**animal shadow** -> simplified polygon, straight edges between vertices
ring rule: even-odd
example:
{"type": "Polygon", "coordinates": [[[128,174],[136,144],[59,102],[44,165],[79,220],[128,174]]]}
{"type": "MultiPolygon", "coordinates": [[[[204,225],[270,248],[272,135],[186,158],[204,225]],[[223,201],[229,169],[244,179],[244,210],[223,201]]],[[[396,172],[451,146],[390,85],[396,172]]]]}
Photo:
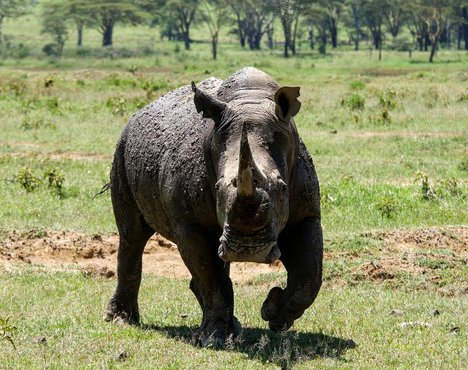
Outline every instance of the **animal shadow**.
{"type": "MultiPolygon", "coordinates": [[[[355,348],[358,345],[351,339],[345,339],[328,335],[321,333],[310,333],[291,331],[280,333],[276,333],[266,329],[248,327],[243,329],[241,334],[234,340],[228,339],[224,346],[212,350],[220,350],[235,351],[244,353],[251,359],[255,359],[265,363],[273,363],[279,366],[283,369],[291,368],[294,364],[317,358],[324,357],[340,359],[347,350],[355,348]]],[[[142,324],[142,330],[150,330],[162,333],[167,337],[176,339],[186,343],[191,343],[192,334],[196,331],[196,327],[183,326],[168,326],[148,325],[142,324]]]]}

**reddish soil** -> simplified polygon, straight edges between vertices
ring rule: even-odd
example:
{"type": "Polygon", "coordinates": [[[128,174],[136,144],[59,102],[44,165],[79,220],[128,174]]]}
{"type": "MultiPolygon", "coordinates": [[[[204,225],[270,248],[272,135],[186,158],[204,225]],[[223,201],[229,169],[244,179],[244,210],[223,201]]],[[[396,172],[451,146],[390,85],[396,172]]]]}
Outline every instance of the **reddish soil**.
{"type": "MultiPolygon", "coordinates": [[[[368,233],[367,236],[381,241],[381,248],[376,252],[373,260],[359,265],[350,273],[354,281],[367,280],[379,282],[393,279],[401,272],[416,275],[425,275],[429,279],[438,279],[437,267],[420,263],[422,257],[441,264],[458,268],[465,268],[468,263],[468,226],[455,227],[431,228],[368,233]]],[[[118,235],[97,235],[91,236],[68,232],[25,232],[11,231],[0,242],[0,265],[10,271],[22,264],[31,264],[44,266],[52,270],[78,270],[93,276],[113,277],[115,273],[118,235]]],[[[143,266],[144,273],[174,278],[190,278],[189,273],[182,261],[175,245],[159,235],[155,235],[150,240],[145,250],[143,266]]],[[[231,276],[235,282],[244,283],[263,273],[285,271],[281,263],[270,265],[250,263],[232,263],[231,276]]],[[[361,256],[356,252],[328,251],[324,254],[327,260],[340,259],[349,261],[352,267],[361,256]]],[[[340,285],[341,276],[331,285],[340,285]]]]}

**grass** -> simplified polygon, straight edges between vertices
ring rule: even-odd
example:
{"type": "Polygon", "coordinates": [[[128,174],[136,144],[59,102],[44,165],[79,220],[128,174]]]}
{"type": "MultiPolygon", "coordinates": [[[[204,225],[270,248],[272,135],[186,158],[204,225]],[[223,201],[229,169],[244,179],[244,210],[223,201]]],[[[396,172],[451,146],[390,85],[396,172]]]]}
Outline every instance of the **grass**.
{"type": "Polygon", "coordinates": [[[89,368],[103,367],[110,368],[192,368],[201,364],[210,369],[228,368],[243,369],[289,367],[300,368],[386,368],[405,367],[428,368],[462,368],[466,335],[464,331],[467,315],[463,301],[445,298],[430,292],[406,292],[367,284],[324,290],[316,303],[295,325],[294,331],[284,334],[272,334],[260,319],[259,310],[266,292],[264,284],[236,286],[236,313],[245,326],[241,341],[221,350],[195,348],[188,343],[191,333],[196,329],[200,316],[195,301],[187,287],[187,282],[162,278],[145,277],[141,297],[143,327],[137,328],[116,326],[102,322],[101,314],[106,300],[115,283],[70,273],[52,273],[35,267],[10,273],[1,272],[2,280],[0,311],[9,310],[12,323],[18,328],[13,337],[18,350],[7,344],[0,355],[0,362],[7,368],[42,368],[47,367],[70,368],[76,367],[89,368]],[[392,310],[398,310],[398,315],[392,314],[392,310]],[[439,315],[434,315],[433,310],[438,310],[439,315]]]}
{"type": "MultiPolygon", "coordinates": [[[[23,43],[28,52],[23,58],[0,58],[0,200],[0,236],[18,230],[76,231],[90,235],[116,232],[108,193],[92,198],[107,181],[115,144],[129,116],[144,104],[177,87],[212,76],[223,78],[245,65],[253,65],[271,74],[282,84],[301,87],[302,108],[295,122],[313,158],[321,183],[324,234],[326,251],[324,285],[316,302],[294,326],[294,330],[281,336],[269,332],[258,312],[269,287],[285,282],[284,274],[264,274],[236,287],[236,312],[245,329],[241,341],[219,350],[196,348],[187,342],[200,321],[200,312],[186,281],[145,276],[141,292],[142,328],[120,327],[103,323],[100,316],[116,282],[68,271],[52,272],[38,266],[3,265],[0,270],[0,334],[11,337],[17,350],[6,340],[0,340],[0,367],[10,368],[230,368],[463,368],[466,362],[466,295],[467,267],[462,255],[444,247],[428,249],[419,247],[397,254],[403,263],[410,263],[416,271],[384,269],[389,252],[376,234],[468,224],[467,147],[468,142],[467,55],[463,52],[439,50],[434,64],[426,64],[427,55],[416,51],[410,60],[405,53],[386,51],[381,62],[367,50],[356,53],[342,49],[332,50],[324,57],[302,46],[297,57],[283,60],[281,50],[241,51],[230,35],[223,34],[218,62],[211,61],[208,43],[196,42],[189,53],[158,38],[157,30],[143,27],[116,27],[114,49],[101,50],[99,33],[87,29],[84,48],[80,50],[67,43],[63,59],[48,59],[40,50],[49,41],[40,33],[36,17],[29,16],[5,23],[5,34],[14,35],[13,44],[23,43]],[[50,172],[64,177],[60,189],[47,187],[50,172]],[[368,273],[373,271],[393,274],[391,279],[369,279],[368,273]],[[33,191],[25,186],[25,172],[38,180],[33,191]]],[[[202,28],[194,31],[196,41],[204,39],[202,28]]]]}

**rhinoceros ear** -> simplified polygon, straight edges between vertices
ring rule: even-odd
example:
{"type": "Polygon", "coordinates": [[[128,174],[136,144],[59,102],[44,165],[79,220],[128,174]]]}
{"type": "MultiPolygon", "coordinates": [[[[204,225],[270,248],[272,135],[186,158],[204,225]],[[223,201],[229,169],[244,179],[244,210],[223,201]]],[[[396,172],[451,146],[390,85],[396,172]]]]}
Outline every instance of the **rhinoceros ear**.
{"type": "Polygon", "coordinates": [[[297,99],[300,95],[300,87],[282,87],[277,90],[274,98],[277,105],[276,113],[280,119],[286,119],[290,117],[294,117],[299,111],[301,106],[301,102],[297,99]]]}
{"type": "Polygon", "coordinates": [[[194,101],[197,112],[202,112],[204,118],[209,118],[213,119],[216,123],[220,123],[222,115],[227,105],[226,103],[219,100],[199,88],[198,89],[192,80],[191,86],[194,93],[194,101]]]}

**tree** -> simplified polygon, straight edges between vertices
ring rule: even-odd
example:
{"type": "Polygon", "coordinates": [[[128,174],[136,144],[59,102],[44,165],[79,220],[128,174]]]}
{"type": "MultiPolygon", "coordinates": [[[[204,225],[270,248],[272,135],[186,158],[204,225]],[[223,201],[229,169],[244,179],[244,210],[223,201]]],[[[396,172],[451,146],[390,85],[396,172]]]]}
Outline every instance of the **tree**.
{"type": "Polygon", "coordinates": [[[81,48],[83,41],[83,30],[85,26],[91,26],[95,25],[95,21],[93,19],[93,15],[90,8],[89,1],[85,0],[67,0],[66,4],[67,10],[66,17],[74,22],[76,27],[77,37],[77,41],[76,45],[81,48]]]}
{"type": "Polygon", "coordinates": [[[446,21],[449,10],[446,0],[415,0],[410,6],[412,13],[416,16],[423,27],[430,42],[431,46],[429,61],[431,64],[435,55],[440,37],[444,29],[443,25],[446,21]]]}
{"type": "Polygon", "coordinates": [[[407,2],[404,0],[385,0],[383,4],[383,13],[385,21],[389,31],[393,38],[394,42],[404,22],[405,13],[404,10],[404,4],[407,2]]]}
{"type": "Polygon", "coordinates": [[[30,9],[31,5],[31,0],[0,0],[0,45],[2,44],[3,38],[2,27],[3,29],[3,23],[6,18],[15,18],[28,13],[30,9]]]}
{"type": "Polygon", "coordinates": [[[379,60],[381,60],[382,54],[383,34],[384,8],[382,2],[379,0],[366,0],[363,4],[363,14],[365,22],[371,33],[372,34],[373,42],[375,49],[379,50],[379,60]]]}
{"type": "Polygon", "coordinates": [[[345,15],[344,20],[347,27],[349,37],[352,42],[354,42],[355,47],[355,51],[359,51],[360,41],[362,37],[363,13],[363,6],[364,0],[347,0],[345,3],[345,15]]]}
{"type": "Polygon", "coordinates": [[[289,50],[293,55],[296,53],[295,42],[297,32],[299,16],[301,9],[301,5],[304,5],[298,0],[272,0],[275,11],[279,17],[282,25],[284,36],[284,57],[289,57],[289,50]]]}
{"type": "Polygon", "coordinates": [[[68,37],[68,32],[66,24],[66,5],[63,1],[57,0],[53,0],[42,3],[41,15],[42,23],[42,28],[41,33],[47,33],[51,35],[55,43],[51,45],[47,45],[44,49],[48,54],[54,54],[58,56],[62,56],[64,45],[68,37]]]}
{"type": "Polygon", "coordinates": [[[217,58],[217,48],[219,33],[221,26],[225,24],[229,18],[229,8],[226,0],[202,0],[201,16],[203,20],[207,25],[211,36],[212,54],[213,59],[216,60],[217,58]]]}
{"type": "Polygon", "coordinates": [[[321,3],[317,2],[306,9],[305,14],[305,20],[308,25],[309,30],[312,30],[314,26],[317,31],[319,43],[319,50],[320,54],[326,54],[327,32],[329,28],[327,9],[321,3]]]}
{"type": "Polygon", "coordinates": [[[191,26],[195,19],[195,15],[199,6],[199,0],[169,0],[162,6],[159,17],[162,23],[167,25],[170,22],[172,28],[175,28],[177,33],[181,34],[184,41],[185,50],[189,50],[191,42],[190,33],[191,26]]]}
{"type": "Polygon", "coordinates": [[[82,10],[88,12],[96,22],[102,35],[102,47],[113,46],[113,31],[114,27],[117,22],[128,23],[134,25],[141,23],[146,19],[146,15],[135,1],[127,0],[84,0],[82,10]]]}
{"type": "Polygon", "coordinates": [[[237,30],[241,46],[245,47],[246,40],[251,50],[257,50],[261,48],[261,40],[264,35],[271,31],[274,15],[272,11],[271,0],[263,0],[259,1],[251,0],[229,0],[229,3],[236,16],[237,30]]]}
{"type": "Polygon", "coordinates": [[[332,47],[336,48],[338,43],[337,39],[338,35],[338,26],[340,15],[342,10],[343,2],[342,0],[322,0],[321,3],[325,11],[326,22],[329,30],[332,47]]]}

